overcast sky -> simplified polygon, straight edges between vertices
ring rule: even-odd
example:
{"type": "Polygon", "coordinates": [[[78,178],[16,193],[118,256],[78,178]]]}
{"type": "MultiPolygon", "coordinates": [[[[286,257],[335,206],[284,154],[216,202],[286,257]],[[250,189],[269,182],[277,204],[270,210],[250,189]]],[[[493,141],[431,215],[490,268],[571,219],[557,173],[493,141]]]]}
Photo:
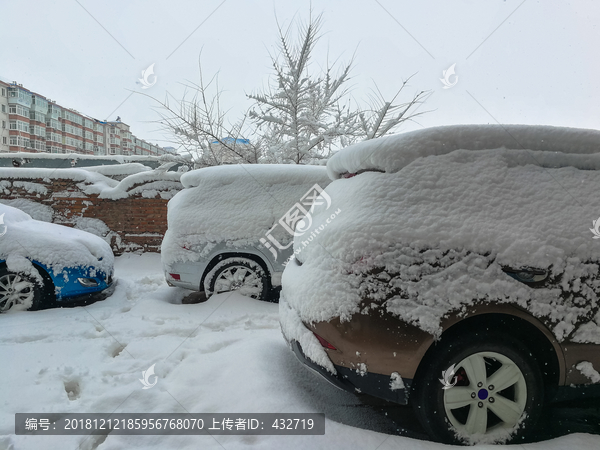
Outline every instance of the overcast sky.
{"type": "Polygon", "coordinates": [[[198,59],[201,51],[205,77],[219,72],[221,87],[227,91],[223,99],[234,120],[251,104],[244,95],[265,87],[272,73],[269,56],[277,42],[277,20],[284,28],[296,19],[306,20],[312,3],[313,14],[323,13],[322,38],[313,58],[316,69],[337,58],[342,63],[354,59],[352,93],[356,101],[363,102],[376,85],[388,98],[399,88],[401,81],[414,74],[403,100],[424,89],[433,93],[421,110],[431,110],[403,130],[457,123],[507,123],[546,124],[599,129],[600,109],[600,2],[592,0],[498,0],[476,1],[311,0],[280,1],[268,0],[108,0],[100,2],[89,0],[22,0],[2,3],[0,79],[19,82],[27,88],[98,119],[114,120],[118,115],[141,138],[167,146],[167,138],[152,121],[159,119],[151,99],[131,92],[137,91],[162,99],[167,92],[179,98],[183,92],[182,82],[198,80],[198,59]],[[143,70],[154,63],[155,85],[145,90],[139,82],[143,70]],[[441,74],[454,63],[456,75],[447,80],[453,86],[444,90],[441,74]]]}

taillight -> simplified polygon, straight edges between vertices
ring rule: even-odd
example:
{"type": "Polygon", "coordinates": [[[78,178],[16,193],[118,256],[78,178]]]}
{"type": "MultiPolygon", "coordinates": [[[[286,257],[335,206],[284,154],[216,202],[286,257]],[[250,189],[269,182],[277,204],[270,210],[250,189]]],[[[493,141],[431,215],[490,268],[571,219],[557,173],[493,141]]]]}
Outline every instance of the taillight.
{"type": "Polygon", "coordinates": [[[180,280],[180,274],[170,273],[168,274],[175,280],[180,280]]]}
{"type": "Polygon", "coordinates": [[[315,333],[313,331],[313,333],[323,347],[329,349],[333,350],[337,350],[336,348],[323,338],[315,333]]]}

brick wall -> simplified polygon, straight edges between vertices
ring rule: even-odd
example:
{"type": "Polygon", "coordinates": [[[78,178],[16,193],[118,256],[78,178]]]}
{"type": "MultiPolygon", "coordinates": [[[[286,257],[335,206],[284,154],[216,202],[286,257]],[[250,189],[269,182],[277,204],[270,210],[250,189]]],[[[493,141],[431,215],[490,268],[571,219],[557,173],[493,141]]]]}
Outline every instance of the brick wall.
{"type": "Polygon", "coordinates": [[[97,219],[91,222],[94,233],[100,235],[111,244],[113,252],[117,255],[127,251],[137,251],[160,252],[160,246],[167,227],[167,208],[168,198],[145,198],[139,194],[116,200],[101,198],[94,194],[86,194],[79,187],[77,182],[66,179],[21,179],[1,180],[0,185],[0,201],[22,199],[35,202],[46,206],[45,211],[51,208],[52,222],[91,231],[89,222],[80,219],[97,219]],[[98,220],[102,221],[107,227],[102,226],[98,220]]]}

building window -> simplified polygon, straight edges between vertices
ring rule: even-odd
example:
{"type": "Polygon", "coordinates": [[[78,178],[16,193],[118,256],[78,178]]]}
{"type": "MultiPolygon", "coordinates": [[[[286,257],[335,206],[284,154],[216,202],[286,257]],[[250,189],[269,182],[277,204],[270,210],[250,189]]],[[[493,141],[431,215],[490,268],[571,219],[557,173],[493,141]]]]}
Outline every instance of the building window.
{"type": "Polygon", "coordinates": [[[29,118],[30,114],[29,109],[24,107],[20,105],[10,105],[9,108],[9,113],[12,114],[16,114],[29,118]]]}
{"type": "Polygon", "coordinates": [[[6,92],[5,88],[2,88],[1,90],[1,94],[4,98],[6,96],[6,92]]]}
{"type": "Polygon", "coordinates": [[[3,137],[3,144],[7,144],[7,137],[3,137]]]}
{"type": "Polygon", "coordinates": [[[6,108],[4,104],[2,104],[1,107],[2,112],[5,113],[6,113],[6,108]]]}
{"type": "Polygon", "coordinates": [[[13,146],[26,147],[30,147],[30,142],[28,138],[26,138],[19,136],[10,136],[10,145],[13,146]]]}
{"type": "Polygon", "coordinates": [[[24,132],[29,133],[30,129],[29,128],[29,124],[25,122],[18,120],[11,120],[9,124],[9,128],[12,130],[18,130],[24,132]]]}
{"type": "Polygon", "coordinates": [[[30,119],[36,121],[40,122],[45,123],[45,115],[38,112],[32,111],[30,111],[30,119]]]}

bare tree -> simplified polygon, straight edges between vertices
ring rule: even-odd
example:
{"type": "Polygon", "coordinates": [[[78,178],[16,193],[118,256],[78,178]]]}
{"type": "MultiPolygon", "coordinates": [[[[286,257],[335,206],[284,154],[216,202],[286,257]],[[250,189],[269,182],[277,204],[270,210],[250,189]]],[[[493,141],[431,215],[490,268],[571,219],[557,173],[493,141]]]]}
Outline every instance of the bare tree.
{"type": "Polygon", "coordinates": [[[261,158],[260,146],[251,142],[243,133],[252,133],[252,129],[247,125],[247,114],[243,115],[241,119],[234,123],[227,122],[227,111],[222,108],[220,100],[222,92],[219,86],[217,73],[205,84],[201,65],[199,61],[199,82],[184,84],[186,90],[180,101],[167,94],[164,102],[153,98],[159,104],[157,111],[161,117],[159,122],[164,129],[174,136],[176,143],[196,158],[196,164],[200,166],[210,166],[231,163],[257,163],[261,158]]]}
{"type": "Polygon", "coordinates": [[[174,136],[179,145],[195,156],[200,166],[208,166],[229,163],[280,163],[313,164],[326,159],[335,151],[357,141],[376,138],[394,132],[399,126],[421,114],[415,108],[425,100],[425,91],[417,92],[408,102],[396,103],[405,90],[410,79],[404,81],[394,97],[388,102],[378,89],[366,108],[354,107],[348,86],[353,61],[338,68],[326,63],[325,68],[315,75],[310,61],[319,40],[322,23],[321,14],[314,19],[311,14],[308,23],[296,26],[296,34],[292,32],[293,22],[284,32],[278,23],[279,37],[277,51],[271,58],[274,72],[271,82],[265,91],[247,95],[255,104],[236,122],[227,122],[227,112],[220,104],[221,92],[216,74],[208,83],[204,82],[201,65],[199,83],[184,84],[187,90],[180,101],[169,96],[162,102],[157,99],[161,125],[174,136]]]}

